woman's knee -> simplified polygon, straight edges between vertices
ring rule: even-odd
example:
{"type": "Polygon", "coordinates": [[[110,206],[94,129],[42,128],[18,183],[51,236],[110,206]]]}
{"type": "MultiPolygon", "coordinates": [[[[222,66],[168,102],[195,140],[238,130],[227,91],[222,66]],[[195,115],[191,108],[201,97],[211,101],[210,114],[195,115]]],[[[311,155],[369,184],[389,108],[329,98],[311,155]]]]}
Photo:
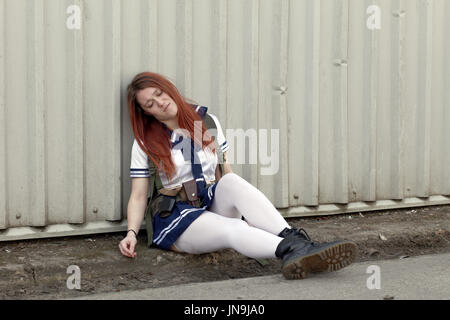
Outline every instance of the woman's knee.
{"type": "Polygon", "coordinates": [[[226,188],[231,188],[235,189],[236,187],[245,183],[247,183],[247,181],[238,175],[234,173],[229,173],[225,175],[219,180],[219,184],[226,188]]]}

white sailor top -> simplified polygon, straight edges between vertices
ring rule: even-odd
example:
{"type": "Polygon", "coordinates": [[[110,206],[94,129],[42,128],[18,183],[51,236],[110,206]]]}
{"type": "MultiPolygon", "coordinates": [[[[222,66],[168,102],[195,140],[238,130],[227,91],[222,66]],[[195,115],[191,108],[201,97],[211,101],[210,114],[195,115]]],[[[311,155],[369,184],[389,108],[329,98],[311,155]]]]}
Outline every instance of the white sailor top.
{"type": "MultiPolygon", "coordinates": [[[[193,179],[192,169],[190,160],[185,160],[181,150],[178,148],[171,148],[172,160],[175,166],[176,173],[172,180],[168,179],[164,172],[159,172],[160,177],[163,188],[170,189],[174,189],[182,186],[182,183],[193,179]]],[[[148,157],[139,145],[135,139],[133,143],[131,155],[130,178],[146,178],[150,177],[149,168],[149,162],[148,157]]],[[[208,148],[203,149],[199,148],[197,154],[202,166],[203,174],[206,181],[215,181],[215,169],[218,162],[217,154],[213,154],[208,148]]],[[[214,121],[217,128],[217,142],[222,152],[226,152],[229,147],[224,135],[219,121],[215,115],[208,113],[214,121]]],[[[174,131],[168,130],[171,134],[170,142],[174,143],[181,134],[174,131]]],[[[207,107],[203,106],[197,106],[196,111],[201,115],[206,114],[207,107]]]]}

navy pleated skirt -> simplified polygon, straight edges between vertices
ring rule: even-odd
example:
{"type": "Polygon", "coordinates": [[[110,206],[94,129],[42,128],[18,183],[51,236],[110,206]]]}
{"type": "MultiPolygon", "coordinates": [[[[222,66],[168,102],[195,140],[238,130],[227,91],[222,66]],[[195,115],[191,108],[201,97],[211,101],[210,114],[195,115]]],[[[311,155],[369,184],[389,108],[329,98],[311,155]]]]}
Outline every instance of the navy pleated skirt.
{"type": "Polygon", "coordinates": [[[175,205],[172,213],[170,216],[163,218],[158,215],[155,216],[153,220],[153,228],[154,232],[153,237],[153,243],[163,249],[170,250],[171,245],[174,243],[189,226],[196,219],[206,210],[210,207],[213,201],[217,184],[216,182],[198,193],[201,200],[201,206],[198,208],[191,205],[185,201],[178,201],[175,205]]]}

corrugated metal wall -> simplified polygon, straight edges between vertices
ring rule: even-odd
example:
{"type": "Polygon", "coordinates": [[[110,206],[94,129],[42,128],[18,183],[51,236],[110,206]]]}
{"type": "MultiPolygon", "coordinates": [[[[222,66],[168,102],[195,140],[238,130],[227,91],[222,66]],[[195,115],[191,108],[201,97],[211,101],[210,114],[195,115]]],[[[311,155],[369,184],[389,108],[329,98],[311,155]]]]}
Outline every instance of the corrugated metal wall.
{"type": "MultiPolygon", "coordinates": [[[[0,230],[0,240],[122,230],[130,188],[129,168],[132,137],[125,101],[126,86],[136,73],[146,70],[159,72],[172,79],[183,94],[206,106],[219,117],[224,128],[269,129],[279,129],[279,169],[277,175],[261,175],[264,165],[233,165],[233,170],[261,189],[286,216],[369,210],[392,207],[450,203],[450,37],[450,0],[126,0],[0,0],[0,230]],[[371,4],[380,7],[381,29],[370,30],[365,24],[372,14],[366,10],[371,4]],[[71,30],[65,23],[76,14],[67,8],[77,5],[81,13],[81,29],[71,30]]],[[[228,140],[234,151],[234,140],[228,140]]]]}

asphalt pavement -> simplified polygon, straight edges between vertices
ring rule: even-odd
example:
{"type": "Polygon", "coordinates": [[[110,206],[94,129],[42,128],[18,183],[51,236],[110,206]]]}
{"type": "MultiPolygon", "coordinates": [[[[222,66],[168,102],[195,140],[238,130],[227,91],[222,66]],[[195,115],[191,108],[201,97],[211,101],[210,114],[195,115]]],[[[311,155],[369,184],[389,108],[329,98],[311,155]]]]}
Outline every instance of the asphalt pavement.
{"type": "Polygon", "coordinates": [[[78,299],[113,300],[216,300],[333,300],[339,299],[350,300],[360,299],[367,300],[399,300],[415,299],[424,300],[450,300],[450,253],[410,257],[404,257],[392,260],[382,260],[353,264],[336,272],[316,274],[302,280],[285,280],[281,274],[272,276],[257,277],[222,281],[198,283],[132,291],[125,291],[85,296],[78,299]]]}

